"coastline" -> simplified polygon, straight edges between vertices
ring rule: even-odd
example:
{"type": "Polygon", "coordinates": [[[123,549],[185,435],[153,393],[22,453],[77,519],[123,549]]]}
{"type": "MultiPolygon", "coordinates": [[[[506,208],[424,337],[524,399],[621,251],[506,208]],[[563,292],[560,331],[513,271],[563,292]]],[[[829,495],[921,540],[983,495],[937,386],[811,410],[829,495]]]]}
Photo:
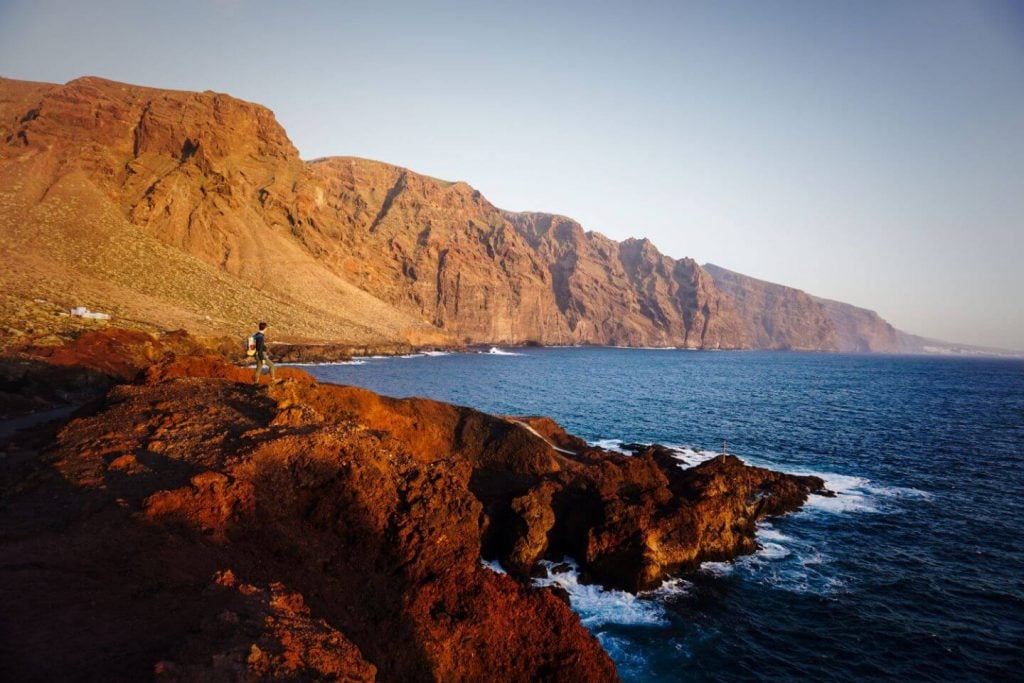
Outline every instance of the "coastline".
{"type": "Polygon", "coordinates": [[[155,584],[163,587],[124,602],[118,586],[90,583],[86,592],[100,608],[18,573],[4,591],[12,615],[26,619],[30,633],[55,643],[66,637],[54,615],[30,612],[48,590],[47,603],[105,623],[143,620],[152,634],[125,633],[115,626],[81,637],[77,650],[56,658],[20,639],[19,665],[59,671],[112,646],[128,649],[119,665],[169,678],[206,673],[210,654],[220,652],[225,666],[247,668],[254,662],[280,674],[293,659],[314,672],[313,646],[329,652],[335,665],[388,679],[470,677],[499,666],[528,678],[547,673],[566,680],[611,680],[615,669],[558,591],[528,585],[547,559],[573,556],[589,582],[633,592],[650,589],[681,570],[755,551],[757,520],[796,509],[825,484],[820,479],[774,473],[724,455],[683,471],[671,451],[655,445],[628,457],[584,443],[545,417],[503,418],[424,399],[389,399],[358,388],[319,384],[300,370],[281,368],[279,385],[253,387],[250,370],[229,364],[192,338],[109,331],[86,334],[23,367],[55,380],[85,373],[88,408],[5,443],[3,490],[7,550],[26,563],[60,561],[72,575],[88,570],[79,562],[114,562],[112,543],[126,588],[155,584]],[[180,625],[160,623],[158,595],[171,595],[184,606],[180,625]],[[280,625],[248,643],[235,625],[261,621],[280,625]],[[159,650],[177,628],[192,633],[185,648],[159,650]],[[510,573],[502,578],[480,564],[481,559],[497,559],[510,573]],[[57,530],[48,500],[56,498],[63,521],[57,530]],[[370,617],[382,603],[394,605],[382,622],[370,617]],[[521,642],[514,654],[495,640],[521,642]],[[653,545],[634,546],[638,532],[653,545]],[[726,499],[700,492],[729,490],[726,499]],[[380,641],[404,645],[383,650],[380,641]]]}

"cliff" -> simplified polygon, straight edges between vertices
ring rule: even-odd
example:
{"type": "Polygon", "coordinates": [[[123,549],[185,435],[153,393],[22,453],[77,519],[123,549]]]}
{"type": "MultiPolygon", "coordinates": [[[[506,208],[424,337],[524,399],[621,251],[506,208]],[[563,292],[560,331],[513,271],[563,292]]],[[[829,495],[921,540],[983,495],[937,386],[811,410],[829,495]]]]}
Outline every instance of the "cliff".
{"type": "Polygon", "coordinates": [[[257,319],[269,318],[294,339],[376,344],[440,345],[464,342],[683,346],[690,348],[741,348],[748,345],[731,302],[693,260],[665,258],[647,241],[615,242],[558,216],[501,212],[466,183],[442,181],[383,163],[342,157],[303,162],[269,110],[222,94],[175,92],[82,77],[63,86],[0,79],[0,212],[7,262],[0,268],[7,333],[55,326],[54,313],[81,304],[143,329],[185,328],[204,334],[237,334],[257,319]]]}
{"type": "Polygon", "coordinates": [[[850,336],[841,338],[837,335],[836,326],[826,307],[809,295],[797,289],[763,281],[710,264],[705,264],[704,269],[711,275],[718,288],[730,296],[738,309],[746,333],[754,348],[821,351],[833,351],[850,350],[843,346],[855,337],[856,331],[850,329],[850,336]]]}
{"type": "Polygon", "coordinates": [[[821,305],[827,313],[835,330],[838,347],[841,351],[855,352],[922,353],[925,349],[921,338],[899,331],[873,311],[831,300],[813,297],[814,301],[821,305]]]}
{"type": "Polygon", "coordinates": [[[355,387],[320,385],[300,370],[284,369],[279,385],[253,386],[249,370],[229,365],[186,337],[116,331],[84,334],[68,346],[32,350],[2,363],[20,368],[23,389],[34,378],[82,372],[107,381],[81,386],[93,398],[81,411],[19,433],[0,432],[0,550],[6,575],[0,585],[0,676],[12,680],[67,678],[193,680],[343,679],[348,680],[614,680],[613,664],[557,592],[528,585],[540,559],[573,556],[594,582],[633,590],[653,586],[673,572],[755,550],[755,520],[797,508],[823,481],[750,467],[728,455],[684,471],[667,450],[653,446],[631,458],[589,447],[545,418],[507,418],[423,399],[392,400],[355,387]],[[482,565],[481,558],[499,558],[511,574],[498,574],[482,565]]]}
{"type": "Polygon", "coordinates": [[[187,328],[198,333],[239,335],[259,319],[271,319],[296,339],[330,340],[361,344],[449,344],[450,337],[423,320],[399,310],[337,275],[328,254],[317,254],[301,240],[294,214],[306,199],[310,172],[268,109],[219,94],[164,91],[84,77],[62,86],[0,80],[0,233],[6,257],[0,268],[4,325],[25,332],[59,324],[54,312],[81,305],[113,315],[116,321],[148,329],[187,328]]]}
{"type": "Polygon", "coordinates": [[[270,319],[285,340],[396,352],[415,347],[484,343],[592,344],[707,349],[896,350],[899,335],[870,312],[814,299],[801,292],[661,253],[647,240],[614,241],[559,215],[498,210],[467,183],[443,181],[388,164],[346,156],[303,161],[270,110],[223,94],[160,90],[86,77],[59,86],[0,78],[0,240],[6,257],[0,267],[0,347],[56,331],[64,336],[100,325],[67,316],[68,309],[80,305],[112,315],[118,325],[150,331],[184,328],[198,334],[238,336],[259,319],[270,319]]]}
{"type": "Polygon", "coordinates": [[[704,268],[713,278],[720,291],[731,297],[745,326],[745,332],[755,348],[863,353],[922,353],[931,352],[960,353],[992,353],[999,350],[955,345],[908,334],[895,328],[873,311],[836,301],[815,297],[797,289],[756,279],[712,264],[705,264],[704,268]]]}

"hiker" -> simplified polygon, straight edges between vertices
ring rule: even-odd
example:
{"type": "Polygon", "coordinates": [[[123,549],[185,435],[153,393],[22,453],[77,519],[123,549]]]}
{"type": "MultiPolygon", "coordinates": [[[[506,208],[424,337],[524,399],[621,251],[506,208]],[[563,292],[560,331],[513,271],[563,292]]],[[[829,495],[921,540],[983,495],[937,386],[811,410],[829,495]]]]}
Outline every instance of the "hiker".
{"type": "Polygon", "coordinates": [[[258,323],[258,331],[250,337],[250,347],[253,347],[256,364],[254,379],[254,383],[259,384],[264,362],[269,369],[271,381],[276,383],[275,370],[275,366],[267,354],[265,334],[268,324],[262,321],[258,323]]]}

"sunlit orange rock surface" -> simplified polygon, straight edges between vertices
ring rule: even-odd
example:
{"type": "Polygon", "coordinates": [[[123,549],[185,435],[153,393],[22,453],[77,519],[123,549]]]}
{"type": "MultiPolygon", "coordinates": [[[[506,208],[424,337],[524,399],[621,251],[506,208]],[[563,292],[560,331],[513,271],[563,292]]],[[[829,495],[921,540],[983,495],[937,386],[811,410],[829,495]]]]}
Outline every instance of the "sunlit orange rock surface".
{"type": "Polygon", "coordinates": [[[98,334],[36,359],[41,365],[71,372],[93,364],[112,382],[74,415],[3,440],[0,554],[3,558],[0,677],[12,680],[90,677],[107,679],[218,680],[340,677],[347,680],[613,680],[615,669],[604,652],[557,593],[527,583],[539,559],[573,556],[591,581],[634,590],[655,585],[670,572],[754,550],[754,520],[796,508],[823,482],[749,467],[729,455],[684,472],[666,450],[654,446],[632,458],[591,448],[545,418],[511,419],[423,399],[395,400],[357,388],[319,384],[300,370],[283,370],[280,384],[254,386],[250,369],[232,365],[188,340],[117,332],[98,334]],[[500,558],[511,574],[496,574],[480,558],[500,558]]]}

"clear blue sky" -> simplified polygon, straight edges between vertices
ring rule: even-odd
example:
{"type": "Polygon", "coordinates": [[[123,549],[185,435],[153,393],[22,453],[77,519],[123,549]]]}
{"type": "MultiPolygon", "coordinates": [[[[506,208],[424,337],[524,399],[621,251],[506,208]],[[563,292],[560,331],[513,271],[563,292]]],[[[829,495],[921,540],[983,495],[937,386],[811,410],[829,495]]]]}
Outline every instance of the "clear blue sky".
{"type": "Polygon", "coordinates": [[[467,180],[503,209],[560,212],[614,238],[647,236],[672,257],[687,256],[876,310],[903,330],[950,340],[1024,349],[1024,3],[971,0],[809,2],[251,2],[244,0],[187,0],[172,2],[0,0],[0,75],[60,83],[85,74],[165,88],[223,91],[273,108],[305,159],[337,154],[381,159],[438,177],[467,180]]]}

